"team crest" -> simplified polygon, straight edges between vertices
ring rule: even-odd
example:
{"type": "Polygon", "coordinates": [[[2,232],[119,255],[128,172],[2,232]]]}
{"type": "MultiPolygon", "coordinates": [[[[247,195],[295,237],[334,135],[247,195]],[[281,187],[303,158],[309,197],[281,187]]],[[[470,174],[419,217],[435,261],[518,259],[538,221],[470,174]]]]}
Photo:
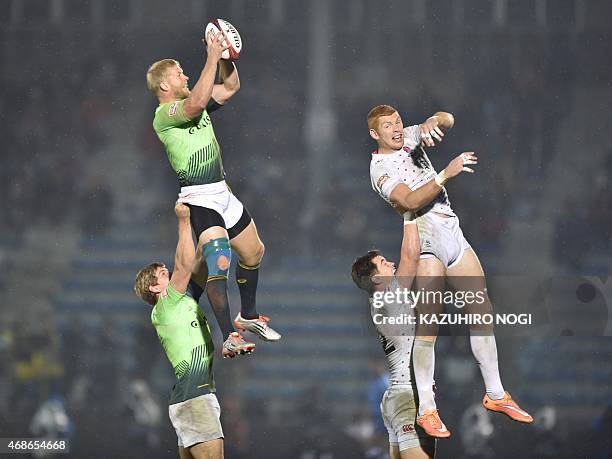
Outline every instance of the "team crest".
{"type": "Polygon", "coordinates": [[[178,106],[178,102],[175,102],[171,104],[169,108],[169,114],[170,116],[174,116],[176,114],[178,106]]]}
{"type": "Polygon", "coordinates": [[[402,431],[405,433],[411,433],[415,431],[413,424],[402,425],[402,431]]]}
{"type": "Polygon", "coordinates": [[[389,179],[390,178],[388,174],[384,174],[378,179],[377,184],[378,189],[382,190],[382,187],[389,179]]]}

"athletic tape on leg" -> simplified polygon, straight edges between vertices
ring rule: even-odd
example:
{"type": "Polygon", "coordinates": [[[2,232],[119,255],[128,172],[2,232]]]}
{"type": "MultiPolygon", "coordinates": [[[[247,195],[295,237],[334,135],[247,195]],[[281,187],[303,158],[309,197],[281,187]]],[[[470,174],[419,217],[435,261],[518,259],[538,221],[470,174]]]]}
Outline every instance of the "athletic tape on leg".
{"type": "Polygon", "coordinates": [[[211,240],[203,246],[203,254],[208,270],[208,280],[213,280],[217,278],[223,278],[227,279],[231,260],[231,248],[228,239],[224,238],[218,238],[211,240]],[[224,270],[219,267],[219,257],[223,257],[227,258],[227,266],[224,270]]]}

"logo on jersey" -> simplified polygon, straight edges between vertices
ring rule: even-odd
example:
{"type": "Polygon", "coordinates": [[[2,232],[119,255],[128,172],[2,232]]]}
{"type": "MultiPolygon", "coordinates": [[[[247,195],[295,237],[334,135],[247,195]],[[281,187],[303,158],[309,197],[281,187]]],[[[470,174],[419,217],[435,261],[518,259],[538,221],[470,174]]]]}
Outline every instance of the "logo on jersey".
{"type": "Polygon", "coordinates": [[[389,175],[385,173],[377,180],[377,186],[379,190],[382,190],[382,186],[390,179],[389,175]]]}
{"type": "Polygon", "coordinates": [[[428,157],[426,155],[425,151],[422,146],[419,145],[419,148],[414,150],[411,155],[412,160],[414,165],[420,169],[425,170],[430,170],[434,168],[429,161],[428,157]]]}
{"type": "Polygon", "coordinates": [[[171,104],[169,108],[169,116],[175,116],[176,112],[177,114],[178,102],[175,102],[171,104]]]}
{"type": "Polygon", "coordinates": [[[193,126],[188,130],[189,134],[192,134],[198,130],[205,128],[210,124],[211,124],[211,120],[210,116],[206,113],[206,116],[202,116],[199,122],[196,126],[193,126]]]}
{"type": "Polygon", "coordinates": [[[194,328],[199,328],[200,325],[198,321],[196,320],[195,320],[191,322],[191,326],[194,328]]]}
{"type": "Polygon", "coordinates": [[[405,433],[411,433],[415,431],[413,424],[402,425],[402,431],[405,433]]]}

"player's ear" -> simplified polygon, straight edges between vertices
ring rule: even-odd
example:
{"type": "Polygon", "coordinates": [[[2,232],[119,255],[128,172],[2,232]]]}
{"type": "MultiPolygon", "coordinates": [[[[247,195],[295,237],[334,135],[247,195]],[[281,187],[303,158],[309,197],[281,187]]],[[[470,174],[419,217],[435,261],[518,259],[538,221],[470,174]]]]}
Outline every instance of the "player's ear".
{"type": "Polygon", "coordinates": [[[159,86],[162,91],[167,92],[169,90],[169,86],[166,81],[162,81],[159,86]]]}
{"type": "Polygon", "coordinates": [[[375,140],[379,140],[380,136],[379,135],[374,129],[370,129],[369,132],[371,137],[375,140]]]}
{"type": "Polygon", "coordinates": [[[382,281],[381,276],[378,274],[376,274],[371,276],[371,283],[376,286],[380,285],[382,281]]]}
{"type": "Polygon", "coordinates": [[[149,290],[154,293],[161,293],[161,286],[158,284],[150,286],[149,285],[149,290]]]}

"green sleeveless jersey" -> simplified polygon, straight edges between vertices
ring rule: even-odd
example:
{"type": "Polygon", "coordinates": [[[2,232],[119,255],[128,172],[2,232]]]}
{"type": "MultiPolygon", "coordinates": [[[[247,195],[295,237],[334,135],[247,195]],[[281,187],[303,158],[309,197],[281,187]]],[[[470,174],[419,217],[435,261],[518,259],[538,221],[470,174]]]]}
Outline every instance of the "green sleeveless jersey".
{"type": "Polygon", "coordinates": [[[204,110],[200,116],[191,121],[184,113],[184,100],[168,102],[157,107],[153,123],[154,129],[158,137],[164,145],[170,163],[178,178],[180,186],[202,185],[222,181],[225,175],[221,158],[221,150],[216,138],[208,110],[204,110]]]}
{"type": "Polygon", "coordinates": [[[206,319],[195,300],[188,294],[182,294],[176,291],[172,286],[168,285],[167,294],[159,299],[151,313],[151,319],[166,354],[174,369],[175,374],[178,380],[172,390],[169,403],[174,404],[209,393],[215,392],[213,373],[213,354],[214,348],[210,331],[206,319]]]}

